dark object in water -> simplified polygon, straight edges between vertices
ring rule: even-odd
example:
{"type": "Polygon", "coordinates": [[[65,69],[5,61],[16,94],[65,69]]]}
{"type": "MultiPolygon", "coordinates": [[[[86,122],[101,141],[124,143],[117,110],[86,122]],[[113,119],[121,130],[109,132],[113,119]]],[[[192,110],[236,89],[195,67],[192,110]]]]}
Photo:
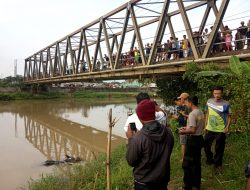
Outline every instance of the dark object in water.
{"type": "Polygon", "coordinates": [[[75,157],[77,158],[67,155],[68,154],[65,155],[66,159],[64,160],[65,162],[74,163],[82,161],[83,160],[79,157],[75,157]]]}
{"type": "Polygon", "coordinates": [[[56,160],[46,160],[43,165],[48,166],[54,165],[58,165],[62,163],[66,163],[64,161],[56,160]]]}
{"type": "Polygon", "coordinates": [[[81,161],[83,160],[79,157],[76,157],[76,158],[72,156],[70,156],[66,154],[65,156],[65,160],[61,161],[62,160],[46,160],[43,165],[47,166],[56,165],[62,164],[64,163],[68,163],[68,164],[72,163],[76,163],[81,161]]]}

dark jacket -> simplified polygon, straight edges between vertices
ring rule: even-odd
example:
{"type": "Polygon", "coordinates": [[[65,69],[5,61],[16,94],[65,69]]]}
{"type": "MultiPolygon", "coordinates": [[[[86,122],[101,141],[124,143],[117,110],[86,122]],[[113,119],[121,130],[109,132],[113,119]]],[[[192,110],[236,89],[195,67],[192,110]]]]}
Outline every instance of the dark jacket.
{"type": "Polygon", "coordinates": [[[142,129],[134,136],[128,140],[127,154],[126,157],[128,164],[133,167],[134,179],[139,182],[147,184],[148,183],[157,183],[155,184],[164,183],[168,183],[170,179],[170,157],[173,147],[174,143],[174,139],[170,128],[160,125],[157,121],[153,121],[144,125],[142,129]]]}

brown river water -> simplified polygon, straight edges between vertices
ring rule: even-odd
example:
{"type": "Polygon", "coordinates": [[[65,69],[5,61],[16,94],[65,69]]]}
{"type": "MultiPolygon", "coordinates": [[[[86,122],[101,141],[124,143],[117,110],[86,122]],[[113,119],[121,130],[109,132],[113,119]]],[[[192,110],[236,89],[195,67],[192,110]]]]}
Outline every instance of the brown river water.
{"type": "Polygon", "coordinates": [[[75,157],[79,156],[84,161],[92,160],[99,152],[106,152],[107,142],[108,116],[109,109],[112,109],[113,117],[119,120],[113,129],[112,138],[112,148],[126,141],[123,127],[126,120],[128,111],[135,108],[135,99],[123,101],[119,100],[89,101],[57,100],[44,100],[34,101],[34,100],[10,102],[0,102],[0,148],[1,152],[0,159],[0,190],[14,190],[27,184],[27,180],[40,178],[42,174],[46,175],[52,172],[54,166],[47,167],[43,165],[45,161],[50,159],[57,160],[64,160],[66,154],[75,157]]]}

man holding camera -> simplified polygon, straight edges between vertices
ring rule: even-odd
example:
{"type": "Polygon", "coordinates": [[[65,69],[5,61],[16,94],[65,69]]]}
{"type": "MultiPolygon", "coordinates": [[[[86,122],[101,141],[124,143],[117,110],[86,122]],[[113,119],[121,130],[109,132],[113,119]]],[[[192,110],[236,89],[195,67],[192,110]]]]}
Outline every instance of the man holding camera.
{"type": "Polygon", "coordinates": [[[136,133],[131,130],[130,124],[126,133],[128,140],[128,144],[126,158],[129,165],[133,167],[134,181],[134,190],[166,190],[168,183],[170,179],[170,157],[173,147],[174,143],[174,139],[170,128],[165,127],[155,120],[155,103],[147,99],[142,101],[137,105],[136,112],[139,119],[143,125],[142,129],[136,133]]]}
{"type": "MultiPolygon", "coordinates": [[[[133,124],[133,126],[131,126],[129,126],[134,128],[134,125],[136,127],[135,131],[139,131],[142,127],[142,124],[139,119],[136,113],[132,113],[134,114],[129,115],[129,117],[128,117],[124,127],[125,132],[127,132],[129,124],[130,125],[131,125],[132,122],[133,124]]],[[[137,106],[141,101],[146,100],[150,100],[150,96],[147,94],[149,93],[141,92],[136,96],[136,100],[137,106]]]]}

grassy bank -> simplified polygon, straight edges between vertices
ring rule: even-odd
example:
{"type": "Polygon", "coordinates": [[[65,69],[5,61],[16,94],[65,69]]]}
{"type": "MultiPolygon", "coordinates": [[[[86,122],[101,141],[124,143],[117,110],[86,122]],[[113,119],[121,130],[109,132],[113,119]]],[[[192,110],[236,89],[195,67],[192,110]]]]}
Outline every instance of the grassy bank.
{"type": "Polygon", "coordinates": [[[87,91],[77,91],[69,93],[57,92],[47,92],[36,94],[29,93],[25,92],[7,93],[0,93],[0,101],[20,100],[25,100],[44,99],[49,99],[68,98],[82,99],[95,98],[101,98],[99,99],[106,98],[127,98],[134,97],[139,93],[137,92],[98,92],[89,90],[87,91]]]}
{"type": "MultiPolygon", "coordinates": [[[[228,135],[224,159],[224,168],[222,173],[215,174],[212,167],[205,165],[205,157],[203,152],[202,161],[202,190],[244,190],[246,181],[243,173],[246,162],[249,160],[250,150],[250,136],[249,132],[240,134],[234,133],[228,135]]],[[[53,190],[102,190],[106,189],[106,176],[105,155],[101,155],[95,160],[85,165],[77,165],[62,167],[58,167],[55,171],[53,175],[43,176],[40,180],[34,181],[30,181],[28,185],[21,189],[30,190],[42,190],[46,189],[53,190]]],[[[126,146],[122,145],[113,152],[111,159],[112,189],[126,190],[133,189],[133,185],[132,168],[129,167],[125,159],[126,146]]],[[[169,187],[170,190],[174,190],[182,186],[182,179],[183,173],[180,160],[180,148],[178,135],[175,133],[175,144],[171,159],[171,181],[169,187]]]]}

